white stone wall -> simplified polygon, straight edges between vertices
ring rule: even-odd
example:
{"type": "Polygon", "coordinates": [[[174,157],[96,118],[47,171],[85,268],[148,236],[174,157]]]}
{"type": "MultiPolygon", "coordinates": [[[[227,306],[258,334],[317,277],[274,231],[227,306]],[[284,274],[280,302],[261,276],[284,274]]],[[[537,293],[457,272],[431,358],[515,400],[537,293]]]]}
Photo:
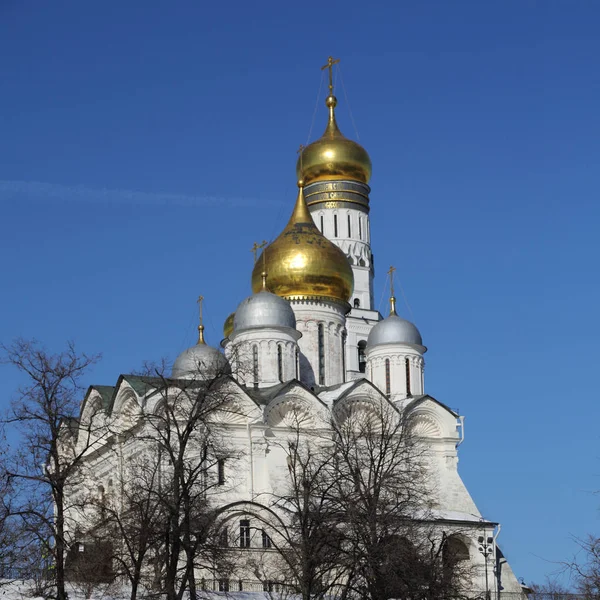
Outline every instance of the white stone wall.
{"type": "Polygon", "coordinates": [[[366,377],[384,393],[387,393],[386,361],[389,361],[390,397],[393,400],[405,398],[409,395],[416,396],[424,394],[424,357],[412,347],[395,344],[384,344],[371,349],[366,347],[367,364],[366,377]],[[408,377],[410,381],[408,381],[406,363],[407,359],[409,364],[408,377]]]}
{"type": "Polygon", "coordinates": [[[263,328],[251,329],[232,333],[230,337],[231,342],[226,347],[226,352],[232,367],[232,372],[238,381],[244,385],[255,385],[259,387],[266,387],[298,378],[297,362],[298,346],[297,341],[301,334],[296,330],[285,328],[263,328]],[[279,355],[281,351],[282,373],[279,372],[279,355]],[[256,347],[256,362],[254,349],[256,347]]]}
{"type": "Polygon", "coordinates": [[[345,307],[338,303],[314,299],[316,300],[292,300],[290,303],[295,313],[297,328],[302,335],[298,343],[300,350],[300,380],[308,386],[319,385],[331,386],[345,381],[345,371],[344,367],[345,355],[344,338],[346,334],[345,321],[345,307]],[[324,379],[321,384],[319,373],[320,366],[319,351],[319,326],[322,326],[324,349],[323,355],[324,363],[324,379]]]}

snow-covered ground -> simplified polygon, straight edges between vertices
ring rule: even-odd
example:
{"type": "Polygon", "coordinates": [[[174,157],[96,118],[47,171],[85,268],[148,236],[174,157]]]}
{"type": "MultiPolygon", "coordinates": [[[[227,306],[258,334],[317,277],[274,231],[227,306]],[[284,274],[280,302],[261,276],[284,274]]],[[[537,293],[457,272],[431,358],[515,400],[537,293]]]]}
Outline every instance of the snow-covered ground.
{"type": "MultiPolygon", "coordinates": [[[[125,586],[107,585],[96,586],[92,589],[85,589],[84,585],[68,584],[68,592],[69,600],[105,600],[129,600],[129,589],[125,586]]],[[[34,582],[18,580],[0,580],[0,600],[43,600],[43,596],[36,595],[34,582]]],[[[229,598],[237,600],[273,600],[279,595],[261,592],[202,592],[200,597],[213,600],[225,600],[229,598]]],[[[139,600],[143,600],[145,596],[143,592],[138,594],[139,600]]]]}

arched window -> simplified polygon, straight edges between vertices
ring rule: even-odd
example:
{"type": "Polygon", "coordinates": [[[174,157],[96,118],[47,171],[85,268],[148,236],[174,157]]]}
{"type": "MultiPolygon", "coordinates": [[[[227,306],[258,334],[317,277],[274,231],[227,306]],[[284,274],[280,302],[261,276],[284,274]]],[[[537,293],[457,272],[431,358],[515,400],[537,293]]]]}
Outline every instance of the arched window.
{"type": "Polygon", "coordinates": [[[360,308],[360,300],[357,298],[355,298],[353,302],[354,306],[354,308],[360,308]]]}
{"type": "Polygon", "coordinates": [[[411,393],[411,381],[410,364],[410,360],[407,356],[405,359],[406,382],[406,386],[407,396],[413,395],[411,393]]]}
{"type": "Polygon", "coordinates": [[[259,378],[258,369],[258,349],[257,345],[253,345],[253,382],[255,387],[259,386],[258,385],[258,376],[259,378]]]}
{"type": "Polygon", "coordinates": [[[366,357],[365,353],[366,349],[366,340],[361,340],[358,344],[358,354],[359,372],[365,373],[366,369],[366,357]]]}
{"type": "Polygon", "coordinates": [[[385,359],[385,375],[386,391],[386,395],[389,397],[391,393],[391,386],[390,367],[390,363],[389,359],[385,359]]]}
{"type": "Polygon", "coordinates": [[[338,238],[338,220],[337,215],[334,215],[334,237],[338,238]]]}
{"type": "Polygon", "coordinates": [[[320,215],[320,228],[322,235],[324,232],[324,216],[322,215],[320,215]]]}
{"type": "Polygon", "coordinates": [[[347,217],[348,231],[348,238],[351,238],[351,217],[349,213],[347,217]]]}
{"type": "Polygon", "coordinates": [[[278,344],[277,349],[277,354],[278,374],[278,378],[280,382],[283,382],[283,357],[282,348],[281,344],[278,344]]]}
{"type": "Polygon", "coordinates": [[[358,223],[359,225],[359,239],[362,240],[362,217],[359,217],[358,223]]]}
{"type": "Polygon", "coordinates": [[[341,345],[342,367],[342,374],[343,382],[346,383],[346,358],[345,354],[347,334],[345,329],[341,336],[341,345]]]}
{"type": "Polygon", "coordinates": [[[450,536],[445,542],[443,549],[443,563],[446,568],[454,568],[458,562],[469,560],[470,556],[468,547],[461,539],[456,536],[450,536]]]}
{"type": "Polygon", "coordinates": [[[241,519],[240,522],[240,548],[250,548],[250,521],[247,519],[241,519]]]}
{"type": "Polygon", "coordinates": [[[296,348],[295,354],[296,372],[296,379],[300,380],[299,379],[300,371],[300,367],[299,350],[297,346],[296,348]]]}
{"type": "Polygon", "coordinates": [[[324,337],[324,327],[322,323],[319,323],[318,328],[318,346],[319,368],[319,385],[325,385],[325,360],[324,337]]]}

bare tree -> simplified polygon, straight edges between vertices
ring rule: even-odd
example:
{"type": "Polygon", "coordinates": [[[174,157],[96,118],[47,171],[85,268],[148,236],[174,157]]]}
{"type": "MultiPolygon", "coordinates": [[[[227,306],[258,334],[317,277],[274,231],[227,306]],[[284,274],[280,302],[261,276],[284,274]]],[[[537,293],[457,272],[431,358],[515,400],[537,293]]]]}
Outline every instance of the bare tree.
{"type": "Polygon", "coordinates": [[[9,426],[14,426],[21,436],[19,450],[13,453],[6,467],[6,475],[11,485],[19,488],[18,499],[11,509],[12,514],[21,517],[31,534],[39,540],[40,547],[47,548],[52,553],[57,600],[66,600],[65,579],[65,562],[68,546],[66,521],[68,488],[77,477],[83,457],[97,441],[102,432],[95,431],[96,425],[93,419],[85,426],[76,422],[79,412],[79,401],[82,390],[79,382],[91,365],[97,362],[98,356],[78,353],[71,342],[63,352],[56,354],[49,353],[38,342],[19,339],[9,346],[1,346],[3,363],[12,365],[26,377],[25,383],[19,388],[3,421],[9,426]]]}
{"type": "Polygon", "coordinates": [[[288,471],[288,479],[283,489],[271,498],[270,509],[274,512],[260,519],[266,528],[263,534],[269,536],[263,546],[276,549],[278,558],[261,566],[260,578],[284,584],[286,591],[305,600],[326,598],[343,577],[344,572],[339,560],[340,547],[342,538],[339,528],[339,515],[337,507],[330,501],[335,487],[334,456],[330,435],[322,431],[309,431],[304,428],[300,416],[296,414],[296,423],[282,443],[286,456],[288,471]]]}
{"type": "Polygon", "coordinates": [[[175,380],[165,375],[163,368],[152,368],[140,376],[148,391],[137,419],[138,423],[130,447],[135,454],[120,484],[121,493],[117,502],[103,503],[97,518],[106,525],[96,531],[123,542],[115,545],[115,558],[120,570],[127,576],[132,586],[131,599],[136,597],[140,583],[151,571],[155,575],[149,584],[165,595],[168,600],[181,600],[187,591],[191,600],[198,596],[196,577],[197,571],[216,570],[225,558],[216,538],[217,490],[224,489],[223,464],[239,459],[239,452],[227,446],[220,434],[219,418],[238,410],[234,404],[235,391],[225,364],[220,368],[199,364],[198,371],[188,378],[175,380]]]}
{"type": "Polygon", "coordinates": [[[460,597],[463,593],[460,583],[466,579],[457,559],[452,559],[447,535],[434,521],[430,511],[434,494],[428,474],[428,456],[426,448],[413,434],[411,417],[382,400],[374,402],[368,410],[350,408],[334,422],[335,489],[332,498],[339,511],[344,539],[339,557],[347,576],[342,595],[373,600],[386,600],[390,598],[433,599],[460,597]]]}
{"type": "Polygon", "coordinates": [[[600,596],[600,538],[590,535],[586,538],[577,540],[580,547],[580,552],[567,566],[574,578],[577,591],[587,599],[599,600],[600,596]]]}

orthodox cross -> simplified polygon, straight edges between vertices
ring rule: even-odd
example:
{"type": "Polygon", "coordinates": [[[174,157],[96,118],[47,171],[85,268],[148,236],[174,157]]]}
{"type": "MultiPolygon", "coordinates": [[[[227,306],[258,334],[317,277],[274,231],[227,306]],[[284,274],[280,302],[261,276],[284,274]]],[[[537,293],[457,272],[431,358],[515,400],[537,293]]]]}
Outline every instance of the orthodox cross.
{"type": "Polygon", "coordinates": [[[333,95],[333,79],[332,77],[333,65],[340,63],[340,59],[334,59],[329,55],[327,64],[322,67],[321,66],[321,70],[329,69],[329,95],[333,95]]]}
{"type": "Polygon", "coordinates": [[[202,325],[203,323],[202,305],[204,298],[201,294],[198,298],[197,303],[199,307],[199,324],[202,325]]]}
{"type": "Polygon", "coordinates": [[[396,268],[392,266],[391,265],[389,269],[387,272],[388,276],[389,274],[390,280],[391,296],[394,296],[394,281],[393,279],[396,268]]]}
{"type": "Polygon", "coordinates": [[[255,265],[257,261],[257,253],[258,251],[266,246],[268,242],[265,239],[260,245],[256,241],[251,249],[251,252],[253,252],[254,260],[255,265]]]}
{"type": "Polygon", "coordinates": [[[204,337],[204,333],[202,305],[204,298],[201,294],[198,298],[197,303],[199,307],[199,316],[198,335],[198,344],[205,344],[204,337]]]}

